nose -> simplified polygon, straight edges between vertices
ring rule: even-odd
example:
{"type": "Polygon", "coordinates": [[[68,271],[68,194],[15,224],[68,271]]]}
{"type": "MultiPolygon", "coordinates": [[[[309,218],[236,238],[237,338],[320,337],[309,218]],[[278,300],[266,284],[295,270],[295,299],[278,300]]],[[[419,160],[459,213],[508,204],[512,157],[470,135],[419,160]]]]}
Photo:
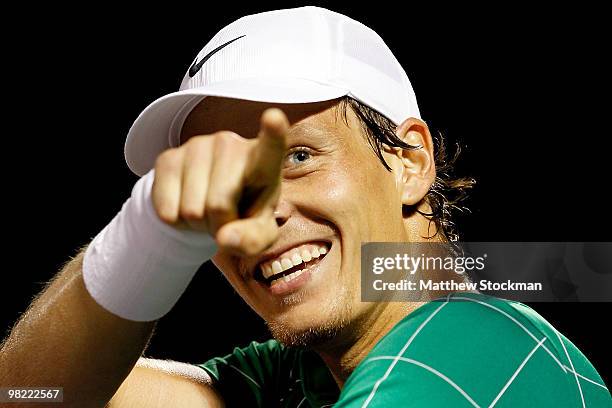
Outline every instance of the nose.
{"type": "Polygon", "coordinates": [[[290,216],[291,212],[291,205],[285,200],[280,199],[273,214],[278,226],[280,227],[286,223],[290,216]]]}

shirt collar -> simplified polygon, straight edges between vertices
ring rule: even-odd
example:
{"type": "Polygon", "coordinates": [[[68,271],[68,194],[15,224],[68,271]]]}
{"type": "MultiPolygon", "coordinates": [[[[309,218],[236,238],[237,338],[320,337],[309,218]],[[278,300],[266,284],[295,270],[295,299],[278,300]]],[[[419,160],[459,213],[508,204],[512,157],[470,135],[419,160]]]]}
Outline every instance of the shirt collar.
{"type": "Polygon", "coordinates": [[[299,374],[301,381],[302,390],[309,403],[314,407],[321,407],[327,405],[332,405],[337,402],[340,392],[339,388],[327,366],[316,352],[306,349],[300,349],[298,358],[299,374]]]}

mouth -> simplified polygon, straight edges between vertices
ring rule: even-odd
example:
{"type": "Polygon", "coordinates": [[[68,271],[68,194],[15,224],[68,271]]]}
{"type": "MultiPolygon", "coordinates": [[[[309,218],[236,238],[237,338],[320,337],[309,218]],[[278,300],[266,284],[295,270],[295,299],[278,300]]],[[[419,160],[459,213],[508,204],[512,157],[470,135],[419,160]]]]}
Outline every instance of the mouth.
{"type": "Polygon", "coordinates": [[[324,258],[331,248],[331,243],[322,241],[315,241],[302,244],[288,250],[276,257],[265,261],[258,264],[254,274],[254,278],[261,283],[270,288],[278,286],[285,286],[299,277],[309,272],[311,268],[319,263],[324,258]]]}

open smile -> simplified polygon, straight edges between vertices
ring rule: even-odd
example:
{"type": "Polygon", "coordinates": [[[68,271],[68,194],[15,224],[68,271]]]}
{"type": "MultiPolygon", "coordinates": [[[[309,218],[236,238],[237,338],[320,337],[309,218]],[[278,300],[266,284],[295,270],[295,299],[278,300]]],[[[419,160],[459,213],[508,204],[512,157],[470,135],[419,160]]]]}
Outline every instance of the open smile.
{"type": "Polygon", "coordinates": [[[323,259],[331,248],[331,243],[318,241],[302,244],[292,248],[273,258],[259,264],[255,272],[255,279],[268,289],[274,294],[282,294],[290,292],[296,289],[309,280],[310,274],[316,270],[323,259]]]}

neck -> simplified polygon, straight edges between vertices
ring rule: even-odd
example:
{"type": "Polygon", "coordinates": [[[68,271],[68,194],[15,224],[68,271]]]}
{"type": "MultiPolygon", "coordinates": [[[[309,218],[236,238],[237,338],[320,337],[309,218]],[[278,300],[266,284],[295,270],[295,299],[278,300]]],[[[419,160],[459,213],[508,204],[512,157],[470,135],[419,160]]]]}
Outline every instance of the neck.
{"type": "MultiPolygon", "coordinates": [[[[320,356],[326,364],[340,389],[342,389],[346,381],[357,366],[369,353],[376,344],[402,319],[427,302],[447,295],[450,291],[442,291],[438,292],[422,292],[421,301],[409,302],[397,302],[379,303],[367,312],[342,329],[341,333],[332,340],[322,345],[313,348],[320,356]]],[[[457,280],[465,281],[467,278],[463,277],[457,280]]]]}
{"type": "Polygon", "coordinates": [[[373,311],[368,313],[363,317],[357,319],[342,330],[341,334],[332,341],[314,348],[328,367],[340,389],[359,363],[363,360],[382,337],[386,334],[402,319],[424,303],[420,302],[391,302],[378,304],[373,311]]]}

